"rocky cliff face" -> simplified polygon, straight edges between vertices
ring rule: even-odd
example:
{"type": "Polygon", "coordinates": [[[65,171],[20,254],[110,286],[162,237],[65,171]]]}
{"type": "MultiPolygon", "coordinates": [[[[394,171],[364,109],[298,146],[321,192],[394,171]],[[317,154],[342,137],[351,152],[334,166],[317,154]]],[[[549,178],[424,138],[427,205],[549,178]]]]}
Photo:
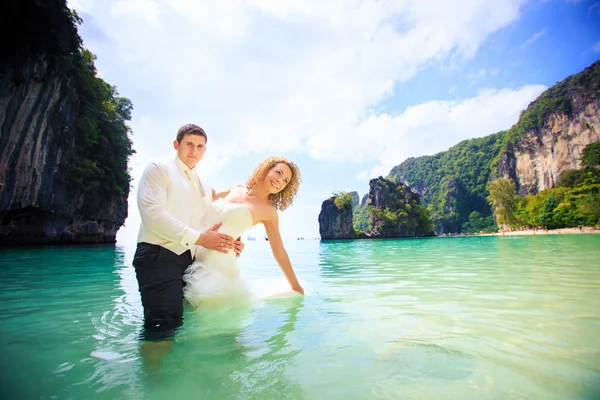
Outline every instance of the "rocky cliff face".
{"type": "Polygon", "coordinates": [[[96,76],[94,56],[85,49],[77,32],[77,25],[83,21],[68,8],[65,0],[23,0],[10,2],[0,2],[1,21],[20,21],[16,24],[0,23],[0,39],[2,50],[0,54],[0,245],[80,243],[114,243],[116,232],[127,217],[127,196],[129,191],[128,158],[133,152],[126,122],[130,120],[132,105],[128,99],[119,97],[116,88],[96,76]]]}
{"type": "Polygon", "coordinates": [[[12,69],[0,74],[0,241],[3,245],[20,244],[75,243],[113,243],[117,231],[127,216],[127,204],[126,197],[106,199],[88,197],[79,191],[75,191],[69,186],[68,172],[70,164],[77,150],[73,143],[77,131],[76,126],[79,98],[69,79],[62,77],[45,57],[27,60],[20,69],[12,69]]]}
{"type": "Polygon", "coordinates": [[[580,155],[587,145],[600,140],[600,99],[586,104],[583,99],[574,98],[572,103],[582,105],[575,108],[571,116],[560,113],[556,113],[549,116],[541,130],[527,132],[511,150],[501,154],[498,165],[499,176],[513,179],[516,183],[520,195],[534,194],[542,190],[555,187],[563,172],[569,169],[580,169],[580,155]]]}
{"type": "Polygon", "coordinates": [[[349,193],[352,199],[352,203],[353,207],[359,205],[359,196],[358,192],[354,191],[349,192],[349,193]]]}
{"type": "Polygon", "coordinates": [[[578,73],[570,76],[546,90],[524,109],[517,123],[507,130],[482,137],[463,141],[445,151],[432,155],[406,159],[390,171],[389,179],[406,184],[421,195],[424,205],[430,206],[437,233],[456,233],[472,228],[471,215],[475,211],[485,219],[491,216],[492,211],[487,200],[487,183],[498,178],[508,178],[515,182],[520,195],[534,194],[546,189],[555,187],[565,171],[581,167],[580,158],[585,147],[600,140],[600,60],[578,73]]]}
{"type": "Polygon", "coordinates": [[[396,183],[390,180],[379,177],[379,178],[370,180],[370,191],[369,189],[367,204],[374,206],[381,209],[387,208],[396,209],[397,207],[398,199],[404,203],[409,203],[413,200],[420,204],[420,196],[412,191],[410,187],[406,185],[396,183]]]}
{"type": "Polygon", "coordinates": [[[369,192],[364,196],[360,206],[358,202],[358,194],[354,192],[331,197],[323,202],[319,218],[319,228],[322,240],[349,239],[360,238],[397,238],[434,235],[433,226],[426,212],[420,205],[420,196],[412,191],[410,187],[380,177],[369,181],[369,192]]]}
{"type": "Polygon", "coordinates": [[[369,194],[370,193],[365,193],[362,198],[360,202],[360,206],[365,206],[367,202],[369,194]]]}
{"type": "Polygon", "coordinates": [[[347,204],[349,205],[339,210],[335,203],[335,196],[323,201],[318,219],[320,236],[322,240],[351,239],[357,238],[353,226],[353,215],[352,204],[347,204]]]}
{"type": "Polygon", "coordinates": [[[370,213],[370,225],[373,228],[364,233],[364,237],[373,238],[400,238],[422,236],[430,236],[434,235],[431,228],[426,223],[426,218],[420,205],[420,197],[417,193],[413,192],[409,186],[394,182],[390,180],[379,177],[370,181],[370,189],[368,194],[367,205],[377,208],[376,212],[370,213]]]}

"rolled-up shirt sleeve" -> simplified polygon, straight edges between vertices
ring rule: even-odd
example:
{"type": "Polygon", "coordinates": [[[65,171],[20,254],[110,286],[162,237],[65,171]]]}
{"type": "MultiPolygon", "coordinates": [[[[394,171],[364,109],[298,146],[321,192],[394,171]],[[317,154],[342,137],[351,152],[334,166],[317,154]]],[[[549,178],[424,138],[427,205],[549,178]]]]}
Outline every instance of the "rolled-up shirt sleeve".
{"type": "Polygon", "coordinates": [[[201,232],[190,227],[177,219],[167,211],[166,204],[167,200],[168,175],[167,171],[156,163],[151,163],[145,169],[138,187],[137,201],[143,225],[159,236],[182,245],[189,249],[193,247],[200,236],[201,232]]]}

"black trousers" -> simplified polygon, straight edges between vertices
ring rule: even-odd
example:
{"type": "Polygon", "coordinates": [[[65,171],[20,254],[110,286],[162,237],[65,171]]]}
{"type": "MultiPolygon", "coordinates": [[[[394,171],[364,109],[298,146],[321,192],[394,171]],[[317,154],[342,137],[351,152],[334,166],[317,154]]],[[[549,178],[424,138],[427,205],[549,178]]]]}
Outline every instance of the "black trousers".
{"type": "Polygon", "coordinates": [[[144,328],[141,336],[142,340],[165,340],[172,336],[177,328],[183,324],[183,273],[192,262],[192,256],[189,250],[180,255],[160,246],[143,242],[138,244],[133,261],[144,311],[144,328]]]}

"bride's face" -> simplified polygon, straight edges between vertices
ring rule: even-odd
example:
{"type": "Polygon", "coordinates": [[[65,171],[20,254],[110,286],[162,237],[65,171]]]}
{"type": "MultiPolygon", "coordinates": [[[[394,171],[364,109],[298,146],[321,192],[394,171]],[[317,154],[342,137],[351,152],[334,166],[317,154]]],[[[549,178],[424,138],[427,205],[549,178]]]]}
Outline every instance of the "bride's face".
{"type": "Polygon", "coordinates": [[[278,163],[272,168],[268,172],[264,180],[264,184],[268,191],[273,194],[281,192],[287,185],[290,181],[292,177],[292,171],[288,165],[284,163],[278,163]]]}

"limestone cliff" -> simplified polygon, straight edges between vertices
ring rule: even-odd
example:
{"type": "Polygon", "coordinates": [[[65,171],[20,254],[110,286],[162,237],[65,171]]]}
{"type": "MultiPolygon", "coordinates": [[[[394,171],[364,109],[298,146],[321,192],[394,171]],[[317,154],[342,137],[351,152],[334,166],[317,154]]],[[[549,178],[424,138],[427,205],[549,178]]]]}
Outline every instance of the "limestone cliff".
{"type": "Polygon", "coordinates": [[[360,202],[360,206],[365,206],[368,199],[368,193],[365,193],[362,198],[360,202]]]}
{"type": "Polygon", "coordinates": [[[319,228],[322,240],[365,238],[397,238],[434,235],[433,230],[433,225],[425,209],[420,206],[420,197],[407,186],[380,177],[369,181],[369,191],[362,200],[362,205],[358,204],[358,192],[342,192],[324,201],[319,216],[319,228]]]}
{"type": "Polygon", "coordinates": [[[95,77],[92,57],[81,48],[74,23],[76,16],[70,13],[64,1],[24,1],[9,6],[0,6],[0,11],[7,18],[12,16],[30,22],[11,35],[17,42],[2,55],[6,58],[0,66],[0,244],[5,245],[75,243],[114,243],[116,234],[127,216],[127,197],[129,189],[127,158],[132,152],[125,122],[131,109],[127,103],[113,97],[114,89],[105,89],[106,83],[95,77]],[[98,90],[83,89],[85,83],[98,90]],[[115,111],[115,105],[122,105],[125,109],[115,111]],[[104,115],[101,120],[95,113],[104,115]]]}
{"type": "Polygon", "coordinates": [[[354,191],[349,192],[349,193],[352,199],[352,203],[353,207],[359,205],[359,200],[360,198],[358,192],[354,191]]]}
{"type": "Polygon", "coordinates": [[[420,196],[411,190],[409,186],[398,183],[380,177],[370,180],[370,188],[366,203],[370,221],[369,227],[361,237],[370,238],[401,238],[410,237],[433,236],[433,226],[426,212],[420,205],[420,196]]]}
{"type": "Polygon", "coordinates": [[[351,239],[357,238],[353,226],[352,202],[341,204],[339,207],[335,204],[336,196],[333,196],[323,202],[318,219],[320,236],[322,240],[351,239]]]}
{"type": "Polygon", "coordinates": [[[579,99],[580,109],[575,109],[570,116],[563,113],[554,113],[548,116],[542,129],[529,131],[511,148],[500,156],[498,164],[499,176],[513,179],[516,183],[520,195],[535,194],[542,190],[555,187],[563,172],[570,169],[580,169],[580,155],[586,146],[600,140],[600,103],[598,99],[586,104],[581,104],[582,99],[573,98],[573,103],[577,104],[579,99]]]}
{"type": "Polygon", "coordinates": [[[406,184],[420,194],[424,205],[430,207],[436,227],[436,233],[454,233],[463,232],[475,222],[470,219],[483,218],[487,220],[493,215],[487,200],[487,183],[500,177],[508,178],[514,181],[520,195],[535,194],[542,190],[555,187],[562,174],[567,170],[580,168],[580,157],[584,148],[600,139],[600,60],[577,74],[570,76],[546,90],[522,112],[517,123],[508,130],[477,138],[462,141],[446,151],[431,155],[407,159],[392,169],[388,178],[396,182],[406,184]]]}

